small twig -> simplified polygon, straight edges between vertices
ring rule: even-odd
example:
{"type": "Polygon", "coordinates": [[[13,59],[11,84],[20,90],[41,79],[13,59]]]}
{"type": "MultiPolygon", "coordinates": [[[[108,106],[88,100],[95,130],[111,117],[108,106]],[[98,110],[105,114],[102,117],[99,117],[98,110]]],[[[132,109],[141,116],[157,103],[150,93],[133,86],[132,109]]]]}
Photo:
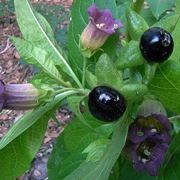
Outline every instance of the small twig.
{"type": "Polygon", "coordinates": [[[0,50],[0,55],[6,52],[12,45],[9,40],[9,37],[6,44],[6,46],[1,52],[0,50]]]}
{"type": "Polygon", "coordinates": [[[176,120],[180,120],[180,115],[178,115],[176,116],[170,117],[169,120],[171,121],[176,120]]]}

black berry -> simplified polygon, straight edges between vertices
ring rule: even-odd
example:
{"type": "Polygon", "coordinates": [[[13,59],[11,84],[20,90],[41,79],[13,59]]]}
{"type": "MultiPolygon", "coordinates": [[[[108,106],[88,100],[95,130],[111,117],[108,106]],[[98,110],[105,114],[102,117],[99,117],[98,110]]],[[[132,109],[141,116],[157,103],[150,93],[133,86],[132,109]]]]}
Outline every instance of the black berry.
{"type": "Polygon", "coordinates": [[[111,122],[117,120],[122,116],[126,109],[126,102],[124,97],[117,91],[109,87],[105,86],[97,86],[89,93],[88,100],[88,106],[89,110],[93,116],[100,120],[107,122],[111,122]]]}
{"type": "Polygon", "coordinates": [[[168,59],[172,53],[174,45],[172,37],[168,32],[161,28],[157,27],[152,27],[144,32],[141,38],[140,43],[140,49],[142,54],[145,59],[151,62],[157,63],[161,63],[168,59]]]}

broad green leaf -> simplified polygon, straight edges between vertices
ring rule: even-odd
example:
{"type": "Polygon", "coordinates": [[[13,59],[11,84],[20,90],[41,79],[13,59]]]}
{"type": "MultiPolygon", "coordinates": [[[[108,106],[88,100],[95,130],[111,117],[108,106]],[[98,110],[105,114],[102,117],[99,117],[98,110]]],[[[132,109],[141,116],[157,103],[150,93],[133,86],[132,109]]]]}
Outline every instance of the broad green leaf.
{"type": "Polygon", "coordinates": [[[127,100],[131,101],[142,98],[148,91],[148,89],[146,85],[135,83],[137,84],[133,83],[135,84],[127,84],[123,86],[120,90],[120,91],[124,96],[126,99],[127,100]]]}
{"type": "Polygon", "coordinates": [[[150,26],[151,26],[157,22],[157,20],[153,15],[150,9],[148,8],[143,8],[141,11],[140,15],[143,17],[148,24],[150,26]]]}
{"type": "Polygon", "coordinates": [[[127,20],[127,24],[128,32],[130,36],[133,39],[131,40],[135,40],[138,41],[142,35],[144,31],[148,29],[149,27],[145,20],[138,14],[134,11],[130,9],[127,9],[126,16],[127,20]]]}
{"type": "MultiPolygon", "coordinates": [[[[90,143],[96,140],[99,136],[96,132],[91,129],[78,120],[78,118],[74,118],[72,122],[66,127],[64,131],[61,135],[57,140],[56,144],[54,146],[52,154],[50,157],[48,164],[48,172],[49,176],[48,176],[50,180],[58,179],[62,179],[72,172],[75,169],[83,162],[81,161],[85,161],[87,154],[81,152],[90,144],[90,143]]],[[[96,128],[100,126],[102,124],[92,118],[89,113],[86,113],[83,115],[85,120],[89,122],[92,127],[96,128]]]]}
{"type": "MultiPolygon", "coordinates": [[[[179,151],[180,153],[180,133],[177,134],[176,133],[174,137],[173,137],[171,142],[167,153],[164,161],[163,164],[162,168],[160,169],[160,173],[158,179],[159,180],[160,180],[164,179],[166,172],[173,162],[177,160],[179,162],[179,159],[176,159],[176,156],[175,156],[179,151]]],[[[168,173],[169,175],[169,172],[168,173]]]]}
{"type": "Polygon", "coordinates": [[[180,49],[179,51],[180,47],[180,41],[179,37],[180,31],[180,13],[177,20],[178,21],[176,21],[174,29],[172,33],[173,38],[174,42],[174,48],[171,58],[177,61],[180,61],[180,49]]]}
{"type": "Polygon", "coordinates": [[[65,144],[64,143],[63,134],[61,134],[61,135],[57,140],[53,147],[53,150],[49,158],[48,163],[48,179],[51,180],[58,180],[62,179],[70,173],[84,161],[87,155],[85,154],[83,154],[77,150],[71,151],[67,149],[65,144]]]}
{"type": "Polygon", "coordinates": [[[47,75],[47,74],[42,71],[38,71],[40,72],[35,73],[33,77],[32,77],[30,81],[33,85],[39,89],[42,89],[48,91],[54,91],[54,87],[55,88],[59,86],[57,81],[52,78],[48,76],[47,75]]]}
{"type": "MultiPolygon", "coordinates": [[[[120,20],[123,24],[126,24],[126,13],[127,7],[128,9],[131,3],[131,0],[127,0],[129,1],[126,1],[118,6],[117,8],[118,10],[117,9],[118,13],[118,16],[120,20]]],[[[125,27],[123,27],[123,31],[125,31],[125,27]]]]}
{"type": "Polygon", "coordinates": [[[180,113],[180,100],[179,102],[180,96],[180,78],[179,80],[180,72],[180,61],[176,61],[170,60],[164,64],[160,66],[158,66],[158,68],[154,78],[150,84],[149,87],[150,92],[158,98],[162,103],[165,107],[174,112],[179,113],[180,113]]]}
{"type": "Polygon", "coordinates": [[[81,151],[93,141],[97,139],[101,134],[98,134],[95,129],[98,128],[101,124],[101,123],[93,119],[90,118],[93,117],[88,114],[90,113],[86,113],[83,117],[86,121],[92,128],[90,128],[85,124],[80,121],[79,122],[79,117],[75,118],[72,123],[69,124],[64,133],[64,142],[68,150],[74,151],[78,149],[78,151],[81,151]],[[94,129],[92,129],[93,127],[94,129]]]}
{"type": "Polygon", "coordinates": [[[144,62],[144,58],[143,58],[139,49],[139,42],[134,41],[130,41],[129,43],[122,48],[120,50],[119,57],[117,61],[116,62],[116,66],[118,69],[122,69],[138,66],[143,64],[144,62]]]}
{"type": "MultiPolygon", "coordinates": [[[[42,115],[41,113],[41,117],[28,129],[22,130],[24,131],[22,134],[12,141],[4,148],[0,150],[0,167],[1,165],[0,172],[0,179],[7,180],[12,180],[21,175],[27,170],[30,168],[31,162],[40,147],[41,143],[42,143],[45,131],[46,131],[48,118],[49,118],[49,114],[47,112],[42,115]]],[[[23,126],[19,126],[19,129],[22,133],[22,131],[20,128],[23,128],[23,126]]],[[[28,119],[28,121],[34,120],[32,119],[28,119]]]]}
{"type": "Polygon", "coordinates": [[[11,128],[0,141],[0,149],[2,149],[17,137],[29,128],[45,114],[49,112],[52,109],[57,106],[59,102],[63,99],[68,96],[77,93],[74,91],[69,91],[62,93],[58,95],[57,96],[52,102],[46,104],[46,105],[38,107],[32,111],[26,114],[14,124],[11,128]]]}
{"type": "Polygon", "coordinates": [[[85,120],[80,110],[82,104],[81,104],[82,102],[85,97],[86,96],[70,96],[72,97],[68,97],[67,100],[68,104],[71,109],[75,114],[76,115],[78,120],[86,126],[92,130],[93,130],[93,129],[85,120]]]}
{"type": "Polygon", "coordinates": [[[176,0],[176,4],[175,2],[176,6],[176,12],[179,13],[180,11],[180,1],[178,0],[176,0]]]}
{"type": "Polygon", "coordinates": [[[98,80],[98,83],[105,84],[109,85],[117,89],[121,88],[122,86],[122,77],[120,73],[119,73],[111,60],[108,55],[104,53],[104,54],[101,55],[96,65],[95,73],[98,80]]]}
{"type": "Polygon", "coordinates": [[[70,66],[64,57],[63,57],[61,52],[59,52],[58,48],[57,48],[52,36],[52,30],[50,30],[50,27],[44,18],[36,13],[31,6],[28,0],[15,0],[14,2],[15,4],[16,16],[18,23],[18,24],[23,35],[24,39],[39,47],[47,52],[48,52],[48,56],[54,61],[55,65],[58,65],[65,74],[70,76],[77,84],[79,87],[83,87],[74,73],[70,66]]]}
{"type": "Polygon", "coordinates": [[[136,180],[155,180],[156,178],[157,177],[153,177],[149,176],[147,172],[142,172],[136,171],[133,167],[133,162],[129,161],[124,159],[120,164],[119,162],[120,170],[120,174],[118,178],[119,180],[123,179],[121,180],[133,180],[131,179],[136,180]]]}
{"type": "MultiPolygon", "coordinates": [[[[113,128],[113,124],[103,124],[99,121],[94,118],[86,111],[83,113],[83,117],[85,120],[92,128],[87,127],[85,124],[80,121],[79,121],[78,117],[74,118],[72,122],[67,126],[61,136],[58,138],[56,143],[53,149],[52,155],[50,157],[48,164],[49,179],[62,179],[72,172],[75,169],[83,162],[81,161],[85,161],[87,156],[87,153],[83,153],[83,150],[87,147],[92,143],[100,138],[101,139],[108,140],[108,138],[112,132],[113,128]]],[[[101,147],[100,150],[102,150],[101,147]]],[[[93,157],[95,156],[94,154],[93,157]]]]}
{"type": "Polygon", "coordinates": [[[81,163],[82,164],[70,174],[66,177],[65,176],[64,180],[77,180],[75,179],[84,180],[90,180],[94,179],[103,180],[107,180],[110,174],[111,170],[119,156],[125,143],[128,129],[128,124],[129,126],[130,121],[128,117],[129,110],[127,110],[124,116],[125,117],[122,117],[116,125],[114,131],[112,138],[107,146],[103,155],[101,159],[97,162],[90,161],[81,163]]]}
{"type": "Polygon", "coordinates": [[[172,158],[170,160],[167,166],[164,171],[163,179],[166,180],[172,180],[170,179],[175,180],[179,180],[180,178],[180,170],[179,172],[180,166],[179,160],[180,158],[180,151],[178,151],[178,152],[174,154],[172,158]]]}
{"type": "Polygon", "coordinates": [[[154,18],[159,19],[162,14],[166,11],[168,10],[172,10],[172,8],[175,4],[175,0],[147,0],[147,1],[150,6],[150,10],[151,8],[152,14],[156,17],[154,18]]]}
{"type": "Polygon", "coordinates": [[[169,16],[168,16],[161,19],[156,23],[152,26],[155,27],[160,27],[171,33],[174,31],[177,26],[177,21],[178,23],[179,17],[180,15],[178,14],[174,14],[169,16]]]}
{"type": "Polygon", "coordinates": [[[68,86],[68,83],[67,83],[62,80],[62,77],[56,67],[54,63],[49,55],[45,50],[35,46],[28,42],[22,39],[17,38],[13,37],[12,40],[20,54],[23,59],[30,64],[37,64],[37,66],[41,68],[45,73],[57,81],[61,84],[65,86],[68,86]]]}
{"type": "Polygon", "coordinates": [[[86,161],[89,162],[87,161],[97,162],[102,158],[105,150],[109,141],[110,140],[106,139],[101,138],[93,142],[88,146],[84,149],[82,153],[87,153],[86,161]]]}

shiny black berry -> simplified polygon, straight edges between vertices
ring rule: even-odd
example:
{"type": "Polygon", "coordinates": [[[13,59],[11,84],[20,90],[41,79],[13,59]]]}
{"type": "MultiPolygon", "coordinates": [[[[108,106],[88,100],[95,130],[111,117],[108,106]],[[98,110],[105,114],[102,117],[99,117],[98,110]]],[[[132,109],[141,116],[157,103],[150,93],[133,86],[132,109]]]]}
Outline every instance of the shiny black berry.
{"type": "Polygon", "coordinates": [[[126,102],[124,97],[117,91],[109,87],[105,86],[97,86],[89,93],[88,100],[88,106],[89,110],[93,116],[100,120],[107,122],[111,122],[117,120],[122,116],[126,109],[126,102]]]}
{"type": "Polygon", "coordinates": [[[168,59],[170,56],[172,54],[174,45],[172,37],[168,32],[161,28],[157,27],[152,27],[144,32],[141,38],[140,43],[140,49],[142,54],[144,58],[150,62],[159,63],[161,63],[168,59]]]}

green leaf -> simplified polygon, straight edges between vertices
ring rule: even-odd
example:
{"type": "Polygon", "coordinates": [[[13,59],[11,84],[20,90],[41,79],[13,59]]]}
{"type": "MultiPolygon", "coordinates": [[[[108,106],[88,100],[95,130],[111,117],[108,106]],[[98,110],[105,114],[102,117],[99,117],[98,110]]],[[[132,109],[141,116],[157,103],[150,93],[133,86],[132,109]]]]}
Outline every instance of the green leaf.
{"type": "Polygon", "coordinates": [[[144,58],[143,58],[139,49],[139,42],[135,41],[130,41],[129,43],[122,48],[120,50],[119,57],[117,61],[116,60],[116,65],[118,69],[122,69],[138,66],[143,64],[144,62],[144,58]]]}
{"type": "MultiPolygon", "coordinates": [[[[117,7],[118,11],[117,9],[118,13],[118,16],[120,20],[123,24],[126,24],[126,11],[128,7],[129,9],[131,2],[132,4],[131,0],[126,1],[128,0],[124,1],[126,2],[121,2],[121,4],[117,7]]],[[[125,30],[124,26],[123,29],[124,30],[125,30]]]]}
{"type": "Polygon", "coordinates": [[[88,146],[84,149],[82,153],[87,153],[86,161],[89,162],[87,161],[97,162],[102,158],[105,150],[109,141],[108,139],[101,138],[93,142],[88,146]]]}
{"type": "Polygon", "coordinates": [[[14,124],[11,128],[0,141],[0,149],[2,149],[17,137],[29,128],[45,114],[49,112],[49,111],[57,106],[61,100],[68,96],[77,93],[74,91],[68,91],[63,93],[62,93],[57,96],[52,102],[46,104],[46,105],[39,107],[38,107],[34,110],[26,114],[14,124]]]}
{"type": "MultiPolygon", "coordinates": [[[[162,169],[161,167],[159,175],[158,180],[160,180],[164,179],[166,172],[166,170],[167,172],[173,162],[177,160],[178,160],[180,159],[176,159],[176,155],[180,150],[180,133],[177,134],[176,133],[172,140],[170,144],[170,146],[167,153],[164,161],[163,164],[162,169]]],[[[168,175],[169,177],[169,172],[167,173],[168,175]]],[[[174,174],[173,172],[172,176],[174,174]]]]}
{"type": "Polygon", "coordinates": [[[177,61],[180,61],[180,50],[179,52],[180,46],[180,41],[179,37],[180,29],[180,13],[178,17],[178,18],[175,24],[174,31],[172,33],[173,38],[174,42],[174,48],[173,52],[171,56],[171,58],[177,61]]]}
{"type": "Polygon", "coordinates": [[[98,81],[97,82],[97,77],[91,72],[88,70],[86,70],[86,80],[89,86],[92,88],[96,86],[98,81]]]}
{"type": "Polygon", "coordinates": [[[155,27],[160,27],[171,33],[174,31],[177,26],[177,21],[178,23],[179,17],[180,15],[178,14],[172,14],[174,15],[167,16],[161,19],[156,23],[152,26],[155,27]]]}
{"type": "Polygon", "coordinates": [[[165,107],[174,112],[179,113],[180,113],[180,100],[179,102],[180,96],[180,70],[179,72],[180,66],[180,61],[178,62],[170,60],[164,64],[158,67],[157,71],[154,78],[150,84],[149,87],[150,92],[154,95],[162,102],[165,107]]]}
{"type": "MultiPolygon", "coordinates": [[[[82,123],[78,118],[74,118],[72,122],[66,127],[64,131],[58,139],[53,149],[52,155],[50,157],[48,163],[48,169],[49,179],[62,179],[70,173],[75,169],[81,164],[81,162],[85,160],[87,155],[82,153],[83,149],[84,149],[92,142],[96,140],[99,136],[99,133],[98,135],[94,129],[94,131],[82,123]]],[[[84,113],[84,118],[92,127],[97,128],[102,124],[95,120],[94,119],[89,113],[84,113]]]]}
{"type": "Polygon", "coordinates": [[[95,73],[98,80],[98,83],[105,84],[109,85],[117,89],[118,89],[122,87],[122,78],[120,73],[118,72],[113,63],[107,54],[105,54],[105,53],[101,55],[96,65],[95,73]]]}
{"type": "Polygon", "coordinates": [[[179,13],[180,11],[180,1],[178,0],[176,0],[176,12],[179,13]]]}
{"type": "Polygon", "coordinates": [[[172,8],[175,4],[175,0],[165,0],[167,1],[161,0],[147,0],[147,1],[149,5],[153,15],[154,15],[156,19],[159,19],[162,14],[166,11],[168,10],[172,10],[172,8]]]}
{"type": "Polygon", "coordinates": [[[121,167],[120,170],[120,177],[119,175],[118,179],[127,180],[133,180],[131,179],[136,180],[155,180],[156,178],[157,177],[152,177],[147,174],[146,172],[142,172],[136,171],[133,167],[133,162],[129,161],[124,159],[124,160],[121,161],[123,162],[119,162],[119,166],[121,167]]]}
{"type": "Polygon", "coordinates": [[[18,23],[18,24],[23,35],[24,39],[39,47],[47,52],[49,57],[54,61],[55,65],[56,65],[60,66],[62,71],[67,75],[71,77],[77,84],[79,87],[83,87],[82,86],[80,82],[76,76],[68,63],[56,46],[54,39],[52,36],[52,31],[46,20],[36,13],[31,6],[28,0],[15,0],[14,2],[15,4],[16,16],[18,23]]]}
{"type": "Polygon", "coordinates": [[[45,50],[35,46],[28,42],[24,40],[18,38],[12,37],[14,38],[11,38],[16,47],[20,54],[23,59],[30,64],[37,64],[37,66],[41,68],[45,73],[57,81],[61,84],[65,86],[68,86],[68,84],[62,80],[62,77],[56,67],[54,63],[49,55],[45,50]]]}
{"type": "Polygon", "coordinates": [[[81,123],[82,123],[89,128],[91,129],[89,130],[94,130],[85,120],[80,110],[82,104],[81,104],[82,102],[85,97],[86,96],[70,96],[72,97],[68,97],[67,100],[68,104],[71,109],[75,114],[77,117],[79,121],[80,119],[81,123]]]}
{"type": "Polygon", "coordinates": [[[176,153],[175,153],[171,159],[167,167],[165,168],[164,173],[163,179],[166,180],[172,180],[170,179],[175,180],[179,180],[180,178],[180,170],[179,172],[180,166],[179,160],[180,158],[180,151],[176,153]]]}
{"type": "Polygon", "coordinates": [[[65,130],[64,135],[64,142],[66,146],[67,149],[70,150],[74,151],[78,149],[78,151],[80,151],[84,149],[86,147],[99,136],[95,129],[99,127],[101,124],[101,123],[93,119],[90,119],[93,117],[86,113],[83,117],[90,126],[94,128],[94,130],[90,128],[86,125],[80,121],[79,122],[79,117],[75,118],[72,123],[71,122],[65,130]]]}
{"type": "Polygon", "coordinates": [[[64,143],[63,134],[61,134],[61,135],[57,140],[53,147],[53,150],[49,158],[48,163],[48,179],[51,180],[58,180],[62,179],[66,176],[77,167],[85,160],[86,156],[86,154],[83,154],[78,151],[79,150],[70,151],[67,149],[65,144],[64,143]]]}
{"type": "Polygon", "coordinates": [[[157,22],[157,20],[153,15],[150,9],[151,8],[143,8],[141,11],[140,15],[145,19],[149,26],[151,26],[157,22]]]}
{"type": "MultiPolygon", "coordinates": [[[[0,172],[0,179],[6,180],[10,180],[15,179],[19,176],[24,172],[29,169],[32,160],[40,147],[41,144],[43,140],[44,134],[46,130],[48,118],[49,118],[48,114],[47,113],[45,117],[41,115],[37,122],[34,122],[33,126],[26,130],[19,136],[15,139],[13,141],[0,151],[0,167],[1,165],[0,172]]],[[[18,126],[20,131],[23,131],[19,128],[23,128],[22,126],[18,126]]],[[[28,119],[29,121],[34,119],[28,119]]]]}
{"type": "Polygon", "coordinates": [[[127,132],[128,130],[128,126],[130,122],[127,116],[128,116],[129,110],[127,110],[124,116],[125,117],[122,117],[116,125],[114,131],[112,138],[107,146],[103,155],[101,159],[97,162],[90,161],[81,163],[81,165],[70,174],[66,177],[63,179],[66,180],[78,179],[81,180],[90,180],[94,179],[103,180],[107,180],[110,174],[111,170],[120,154],[123,147],[125,143],[126,139],[127,132]]]}
{"type": "Polygon", "coordinates": [[[31,79],[30,81],[33,85],[39,89],[45,89],[47,91],[54,91],[54,87],[55,88],[59,86],[57,81],[52,78],[48,76],[47,75],[47,74],[42,71],[38,71],[38,72],[34,74],[34,75],[31,79]]]}
{"type": "Polygon", "coordinates": [[[135,40],[138,41],[142,35],[144,31],[148,29],[149,27],[145,20],[138,14],[134,11],[130,9],[128,9],[126,13],[127,23],[128,32],[130,36],[133,39],[131,40],[135,40]]]}

